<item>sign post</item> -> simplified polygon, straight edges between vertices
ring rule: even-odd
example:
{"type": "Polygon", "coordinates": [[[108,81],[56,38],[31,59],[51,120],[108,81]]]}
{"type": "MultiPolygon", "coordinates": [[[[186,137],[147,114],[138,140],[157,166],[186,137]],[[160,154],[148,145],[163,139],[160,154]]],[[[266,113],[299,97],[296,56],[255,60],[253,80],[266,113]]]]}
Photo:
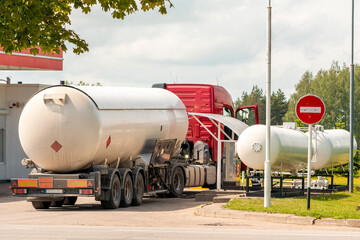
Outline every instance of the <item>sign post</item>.
{"type": "Polygon", "coordinates": [[[311,178],[311,168],[312,148],[312,124],[309,124],[308,127],[308,163],[307,170],[308,168],[307,177],[307,210],[311,209],[310,208],[310,200],[311,178]]]}
{"type": "Polygon", "coordinates": [[[297,117],[304,123],[309,125],[308,132],[308,151],[307,184],[307,209],[310,210],[310,197],[311,175],[311,169],[312,147],[312,125],[319,122],[323,117],[325,113],[325,105],[323,101],[319,97],[315,95],[306,95],[299,99],[296,105],[295,110],[297,117]]]}

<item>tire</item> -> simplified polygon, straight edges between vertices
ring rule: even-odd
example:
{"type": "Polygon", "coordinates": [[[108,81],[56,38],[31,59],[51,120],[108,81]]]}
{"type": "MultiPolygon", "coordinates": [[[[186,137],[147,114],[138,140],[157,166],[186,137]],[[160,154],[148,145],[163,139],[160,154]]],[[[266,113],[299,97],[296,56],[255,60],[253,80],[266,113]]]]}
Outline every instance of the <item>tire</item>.
{"type": "Polygon", "coordinates": [[[50,201],[33,201],[32,204],[35,209],[49,209],[50,206],[52,202],[50,201]]]}
{"type": "Polygon", "coordinates": [[[142,204],[144,192],[144,179],[143,175],[139,172],[136,176],[134,183],[133,194],[132,202],[131,205],[135,206],[139,206],[142,204]]]}
{"type": "Polygon", "coordinates": [[[107,201],[101,201],[101,204],[104,209],[114,209],[118,208],[120,203],[121,197],[121,189],[120,180],[118,176],[119,175],[114,175],[111,181],[111,186],[109,190],[110,192],[110,199],[107,201]]]}
{"type": "Polygon", "coordinates": [[[171,177],[170,186],[171,193],[170,194],[175,197],[181,196],[183,192],[185,183],[184,173],[180,167],[176,167],[173,172],[171,177]]]}
{"type": "Polygon", "coordinates": [[[59,201],[52,201],[50,207],[62,207],[65,201],[65,198],[59,201]]]}
{"type": "Polygon", "coordinates": [[[63,205],[75,205],[76,201],[77,201],[77,197],[65,197],[65,201],[64,201],[63,205]]]}
{"type": "Polygon", "coordinates": [[[121,207],[127,207],[131,205],[133,198],[133,184],[132,179],[130,175],[131,174],[126,174],[125,178],[124,176],[124,181],[123,190],[121,196],[120,208],[121,207]]]}

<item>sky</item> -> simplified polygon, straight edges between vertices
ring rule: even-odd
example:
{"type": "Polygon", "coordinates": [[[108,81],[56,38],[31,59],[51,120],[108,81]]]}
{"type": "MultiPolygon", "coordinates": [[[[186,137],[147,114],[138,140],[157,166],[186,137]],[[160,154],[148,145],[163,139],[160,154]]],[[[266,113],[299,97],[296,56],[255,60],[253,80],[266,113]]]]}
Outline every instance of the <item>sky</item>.
{"type": "MultiPolygon", "coordinates": [[[[162,15],[156,11],[145,12],[137,12],[121,20],[113,19],[109,12],[105,13],[98,7],[93,8],[92,13],[85,15],[75,9],[71,17],[72,23],[71,27],[89,44],[90,52],[79,55],[73,54],[71,45],[65,54],[63,71],[0,71],[0,79],[10,76],[13,82],[52,84],[58,84],[61,79],[76,83],[81,81],[89,83],[99,82],[105,86],[150,87],[155,83],[198,83],[217,84],[226,88],[235,100],[244,92],[250,92],[253,86],[257,85],[265,91],[266,83],[266,33],[268,0],[171,0],[175,7],[168,9],[168,15],[162,15]]],[[[351,53],[351,0],[272,0],[272,70],[271,91],[281,89],[288,97],[295,92],[295,86],[307,70],[315,74],[321,69],[328,69],[334,60],[349,65],[351,53]]],[[[359,25],[355,24],[355,64],[360,57],[360,50],[356,43],[360,32],[359,25]]],[[[360,22],[360,15],[355,12],[355,22],[360,22]]]]}

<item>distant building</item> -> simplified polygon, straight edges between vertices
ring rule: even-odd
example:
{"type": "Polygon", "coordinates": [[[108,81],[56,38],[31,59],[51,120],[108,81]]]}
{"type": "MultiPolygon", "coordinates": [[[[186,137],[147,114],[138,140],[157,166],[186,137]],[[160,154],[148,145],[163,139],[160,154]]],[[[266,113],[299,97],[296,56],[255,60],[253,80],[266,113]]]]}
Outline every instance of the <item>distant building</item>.
{"type": "Polygon", "coordinates": [[[39,90],[47,86],[48,85],[34,84],[0,84],[0,180],[9,180],[14,177],[26,177],[30,170],[21,165],[21,160],[27,157],[21,146],[18,133],[18,126],[20,115],[26,102],[39,90]]]}

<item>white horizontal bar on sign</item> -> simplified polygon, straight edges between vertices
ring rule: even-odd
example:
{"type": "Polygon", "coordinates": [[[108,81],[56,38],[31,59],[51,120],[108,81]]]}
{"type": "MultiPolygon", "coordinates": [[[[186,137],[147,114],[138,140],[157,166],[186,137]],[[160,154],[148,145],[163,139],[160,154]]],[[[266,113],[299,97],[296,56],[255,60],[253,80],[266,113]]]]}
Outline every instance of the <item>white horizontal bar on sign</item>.
{"type": "Polygon", "coordinates": [[[300,113],[321,113],[321,107],[300,107],[300,113]]]}

